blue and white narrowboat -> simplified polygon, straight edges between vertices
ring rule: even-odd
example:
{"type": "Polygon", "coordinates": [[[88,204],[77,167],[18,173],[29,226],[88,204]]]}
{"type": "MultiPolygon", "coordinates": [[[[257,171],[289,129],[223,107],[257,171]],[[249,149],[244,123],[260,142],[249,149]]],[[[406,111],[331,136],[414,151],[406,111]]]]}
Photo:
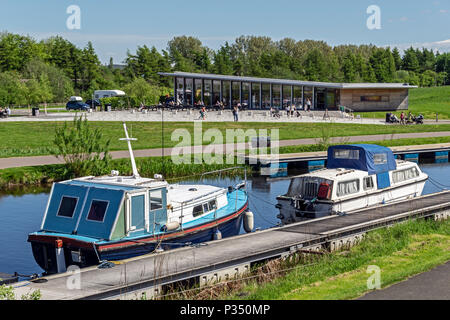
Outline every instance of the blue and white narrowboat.
{"type": "Polygon", "coordinates": [[[328,149],[326,168],[291,178],[291,182],[287,193],[277,197],[278,202],[276,206],[280,211],[277,217],[285,224],[337,214],[347,213],[368,207],[413,198],[421,195],[428,176],[422,172],[417,163],[395,159],[391,149],[381,146],[365,144],[343,145],[333,146],[328,149]]]}
{"type": "Polygon", "coordinates": [[[248,200],[245,188],[235,187],[223,188],[201,184],[195,185],[169,184],[158,174],[153,179],[140,177],[137,171],[128,134],[124,123],[133,169],[133,176],[121,176],[114,170],[110,175],[101,177],[84,177],[53,184],[44,217],[39,231],[29,234],[28,240],[31,244],[33,254],[38,265],[48,273],[64,272],[69,265],[85,266],[96,265],[104,261],[120,260],[154,252],[231,236],[239,234],[244,216],[253,217],[248,210],[248,200]]]}

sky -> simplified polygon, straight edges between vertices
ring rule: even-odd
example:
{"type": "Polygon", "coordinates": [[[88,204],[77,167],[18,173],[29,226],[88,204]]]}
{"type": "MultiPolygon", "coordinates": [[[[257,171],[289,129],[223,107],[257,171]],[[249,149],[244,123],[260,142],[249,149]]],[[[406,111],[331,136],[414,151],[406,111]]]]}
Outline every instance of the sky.
{"type": "Polygon", "coordinates": [[[403,50],[411,46],[432,48],[441,52],[450,52],[450,0],[429,1],[411,0],[323,0],[319,1],[285,0],[189,0],[158,0],[0,0],[0,30],[28,35],[40,40],[58,34],[82,48],[91,40],[102,63],[108,63],[111,56],[115,63],[122,63],[128,50],[133,53],[138,46],[146,45],[150,47],[155,46],[158,50],[166,49],[168,41],[176,36],[185,35],[197,37],[210,48],[217,49],[227,41],[232,42],[241,35],[270,36],[274,41],[288,37],[297,40],[309,39],[326,41],[329,45],[352,44],[374,44],[378,46],[392,46],[403,50]],[[373,13],[366,13],[370,5],[376,5],[380,10],[380,29],[368,29],[367,21],[373,13]],[[67,10],[72,4],[80,8],[80,29],[68,29],[67,20],[71,21],[72,11],[67,14],[67,10]]]}

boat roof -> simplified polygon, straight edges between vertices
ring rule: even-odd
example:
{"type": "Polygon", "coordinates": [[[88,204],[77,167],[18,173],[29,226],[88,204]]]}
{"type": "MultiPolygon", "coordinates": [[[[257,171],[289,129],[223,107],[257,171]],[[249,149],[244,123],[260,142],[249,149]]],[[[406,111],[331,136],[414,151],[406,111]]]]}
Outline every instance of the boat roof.
{"type": "Polygon", "coordinates": [[[214,186],[208,185],[193,185],[176,184],[168,186],[168,190],[168,194],[171,202],[180,203],[188,202],[193,201],[198,198],[202,198],[209,194],[212,194],[221,192],[225,193],[226,189],[214,186]]]}
{"type": "Polygon", "coordinates": [[[169,184],[165,180],[153,179],[149,178],[126,176],[118,176],[108,175],[110,176],[94,177],[87,177],[79,178],[62,182],[66,184],[107,189],[112,190],[116,190],[129,191],[142,189],[147,188],[158,188],[165,187],[169,184]]]}
{"type": "Polygon", "coordinates": [[[334,169],[339,168],[352,169],[366,171],[370,174],[376,174],[389,171],[396,169],[396,161],[391,149],[386,147],[370,144],[354,144],[350,145],[342,145],[332,146],[328,149],[327,166],[328,169],[334,169]]]}

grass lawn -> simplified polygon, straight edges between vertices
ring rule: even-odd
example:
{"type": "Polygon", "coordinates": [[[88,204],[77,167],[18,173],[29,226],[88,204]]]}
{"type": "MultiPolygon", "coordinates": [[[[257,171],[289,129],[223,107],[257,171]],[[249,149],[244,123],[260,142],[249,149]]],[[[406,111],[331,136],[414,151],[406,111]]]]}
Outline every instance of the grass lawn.
{"type": "Polygon", "coordinates": [[[381,271],[381,289],[414,275],[431,269],[450,260],[450,220],[438,222],[430,220],[421,220],[419,221],[411,221],[388,228],[369,232],[361,243],[347,251],[325,255],[308,264],[294,266],[290,266],[293,270],[268,282],[258,283],[254,280],[233,293],[229,292],[221,298],[257,300],[276,299],[289,300],[312,299],[328,300],[356,298],[371,290],[367,289],[367,280],[371,274],[367,272],[368,266],[378,266],[381,271]]]}
{"type": "MultiPolygon", "coordinates": [[[[204,122],[203,131],[210,129],[219,129],[225,137],[226,129],[269,129],[279,129],[279,140],[309,138],[319,138],[325,135],[337,137],[344,136],[422,132],[450,131],[450,124],[413,126],[394,126],[332,123],[264,123],[204,122]]],[[[32,156],[49,154],[48,148],[52,148],[52,141],[54,137],[55,127],[62,126],[62,122],[0,122],[0,134],[3,138],[0,144],[0,157],[32,156]]],[[[162,144],[161,137],[161,124],[153,122],[135,122],[127,124],[131,135],[139,140],[133,142],[133,149],[160,148],[162,144]]],[[[127,146],[123,141],[118,140],[124,136],[122,124],[118,122],[89,122],[93,126],[101,129],[104,139],[111,139],[111,150],[126,150],[127,146]]],[[[177,129],[185,129],[189,131],[193,140],[194,122],[171,122],[164,124],[164,147],[180,146],[180,140],[171,141],[171,135],[177,129]]],[[[221,143],[219,140],[214,143],[221,143]]]]}
{"type": "MultiPolygon", "coordinates": [[[[409,111],[416,116],[420,113],[427,119],[432,120],[436,120],[436,113],[439,113],[439,119],[450,119],[450,86],[445,86],[443,87],[436,87],[424,88],[410,89],[409,106],[409,110],[404,113],[407,115],[409,111]]],[[[387,112],[368,112],[366,113],[355,113],[355,115],[359,114],[365,118],[379,118],[384,119],[387,112]]],[[[393,112],[399,117],[401,112],[393,112]]]]}

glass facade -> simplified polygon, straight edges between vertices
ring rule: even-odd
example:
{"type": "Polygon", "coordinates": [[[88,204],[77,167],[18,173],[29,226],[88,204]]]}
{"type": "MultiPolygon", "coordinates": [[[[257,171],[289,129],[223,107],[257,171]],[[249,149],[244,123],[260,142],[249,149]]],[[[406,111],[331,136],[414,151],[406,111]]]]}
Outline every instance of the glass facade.
{"type": "Polygon", "coordinates": [[[242,107],[248,108],[250,103],[249,98],[249,83],[247,82],[243,82],[242,85],[242,107]]]}
{"type": "Polygon", "coordinates": [[[268,84],[262,84],[262,108],[265,109],[269,109],[270,107],[270,85],[268,84]]]}
{"type": "Polygon", "coordinates": [[[281,107],[281,85],[275,85],[275,83],[272,87],[272,94],[273,104],[272,106],[277,109],[280,109],[281,107]]]}
{"type": "Polygon", "coordinates": [[[294,92],[293,103],[297,109],[301,109],[303,107],[302,96],[302,87],[298,86],[294,86],[293,90],[294,92]]]}
{"type": "Polygon", "coordinates": [[[261,105],[260,88],[260,84],[258,83],[252,83],[252,95],[251,99],[252,103],[252,108],[255,109],[261,109],[261,105]]]}
{"type": "Polygon", "coordinates": [[[213,105],[217,105],[220,101],[221,83],[222,82],[218,80],[214,80],[213,83],[213,90],[212,103],[213,105]]]}
{"type": "Polygon", "coordinates": [[[223,81],[223,88],[222,101],[224,105],[225,108],[228,108],[230,105],[230,81],[223,81]]]}
{"type": "Polygon", "coordinates": [[[212,85],[212,81],[210,80],[204,80],[204,99],[203,101],[205,106],[210,106],[211,104],[212,98],[211,100],[212,85]]]}
{"type": "Polygon", "coordinates": [[[295,105],[296,109],[301,110],[308,106],[308,101],[310,102],[311,110],[337,110],[340,104],[340,90],[334,88],[316,87],[300,84],[296,85],[286,84],[281,85],[279,79],[277,84],[243,81],[196,79],[191,77],[176,76],[174,86],[177,93],[177,102],[186,106],[197,105],[203,102],[204,106],[216,106],[221,100],[225,108],[229,108],[241,103],[243,108],[262,109],[268,109],[272,107],[276,109],[285,109],[291,105],[295,105]]]}
{"type": "Polygon", "coordinates": [[[194,100],[194,104],[199,104],[202,100],[202,80],[198,79],[195,79],[195,85],[194,92],[195,90],[194,100]]]}

